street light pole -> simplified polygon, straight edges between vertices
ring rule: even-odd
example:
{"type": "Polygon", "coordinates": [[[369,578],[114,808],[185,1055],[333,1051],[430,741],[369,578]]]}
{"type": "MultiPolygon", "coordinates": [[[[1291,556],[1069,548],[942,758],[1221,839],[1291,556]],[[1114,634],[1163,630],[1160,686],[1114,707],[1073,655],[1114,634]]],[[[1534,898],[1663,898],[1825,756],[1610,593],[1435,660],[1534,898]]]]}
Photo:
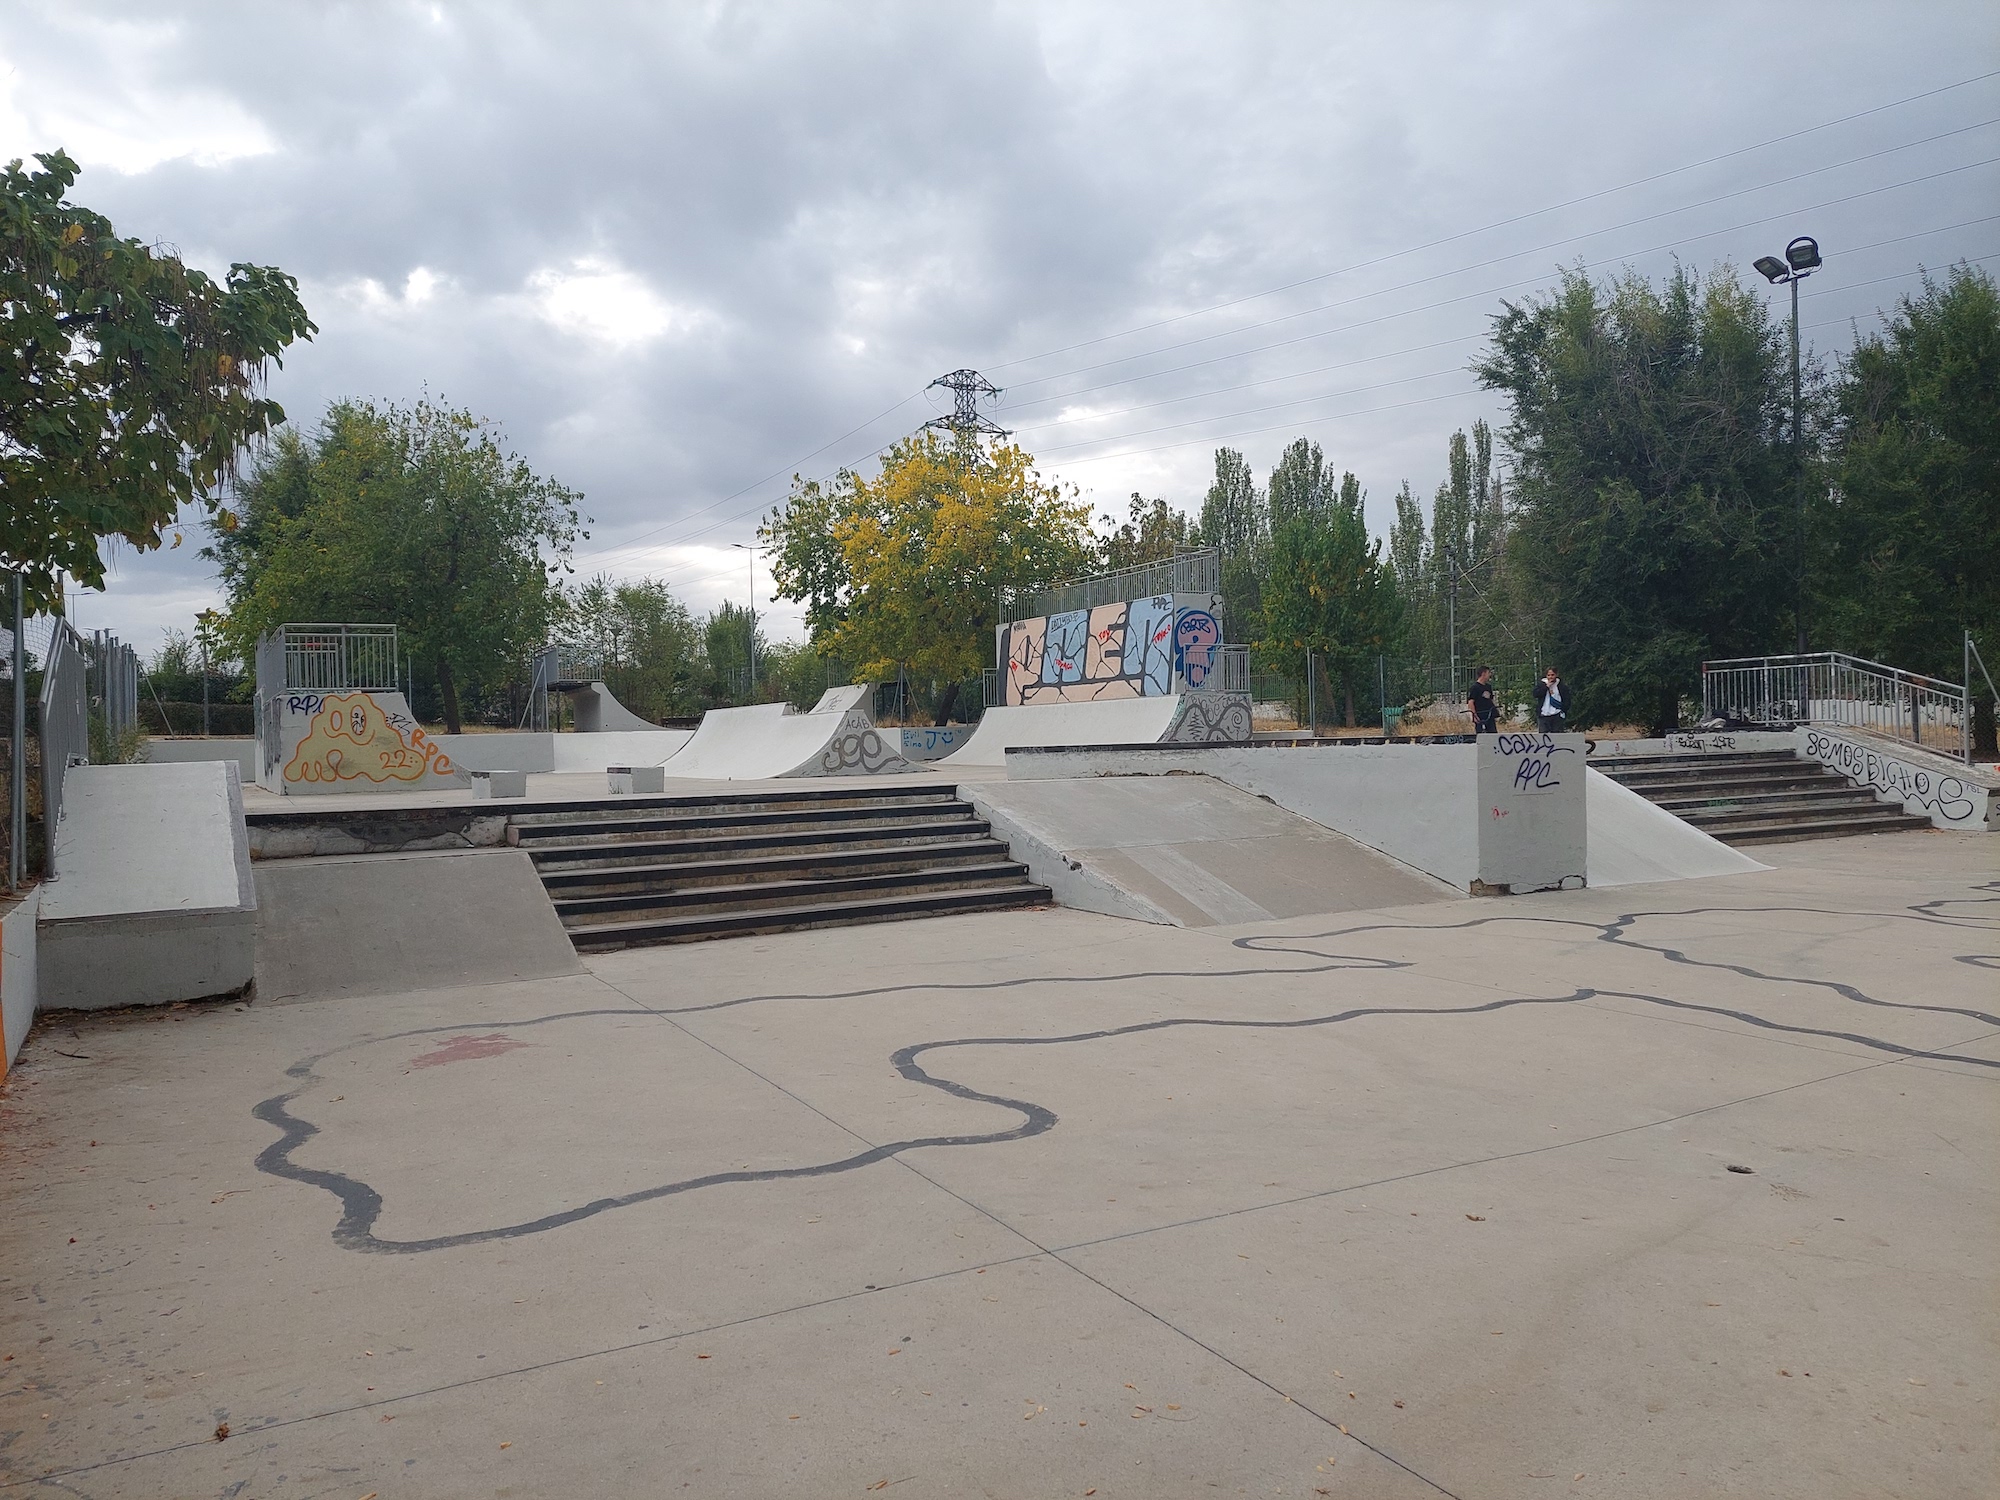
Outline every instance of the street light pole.
{"type": "Polygon", "coordinates": [[[1802,394],[1798,283],[1823,263],[1817,243],[1805,235],[1792,240],[1786,248],[1784,261],[1772,256],[1758,257],[1753,266],[1773,284],[1789,284],[1791,293],[1792,453],[1798,512],[1796,571],[1796,653],[1800,656],[1807,654],[1807,493],[1802,436],[1802,394]]]}
{"type": "Polygon", "coordinates": [[[746,552],[749,577],[749,613],[747,625],[746,648],[749,665],[749,679],[746,685],[746,694],[753,694],[755,690],[755,597],[754,570],[755,544],[731,543],[733,547],[746,552]]]}

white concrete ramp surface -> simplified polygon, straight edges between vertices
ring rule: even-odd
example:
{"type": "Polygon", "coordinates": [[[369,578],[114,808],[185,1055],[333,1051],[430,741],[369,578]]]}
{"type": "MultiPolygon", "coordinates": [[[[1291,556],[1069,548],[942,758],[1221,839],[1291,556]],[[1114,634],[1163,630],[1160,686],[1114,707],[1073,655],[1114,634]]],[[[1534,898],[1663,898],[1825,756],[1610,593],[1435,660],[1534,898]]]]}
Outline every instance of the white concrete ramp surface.
{"type": "Polygon", "coordinates": [[[1455,899],[1462,894],[1450,886],[1272,803],[1204,775],[968,783],[961,791],[1030,870],[1031,879],[1050,888],[1062,905],[1174,926],[1198,927],[1455,899]]]}
{"type": "Polygon", "coordinates": [[[98,1008],[183,1001],[233,993],[250,982],[256,909],[238,768],[234,760],[72,767],[66,774],[56,853],[57,878],[42,884],[37,936],[38,1008],[98,1008]]]}
{"type": "Polygon", "coordinates": [[[743,780],[898,773],[913,769],[879,734],[867,713],[857,709],[799,714],[788,702],[708,711],[690,741],[664,765],[669,777],[726,780],[743,780]]]}
{"type": "Polygon", "coordinates": [[[871,701],[874,684],[864,682],[826,689],[809,713],[845,713],[855,709],[869,714],[872,722],[871,701]]]}
{"type": "Polygon", "coordinates": [[[934,763],[942,771],[965,765],[1004,766],[1008,748],[1153,744],[1161,741],[1173,724],[1182,701],[1179,694],[1083,702],[988,707],[969,743],[961,750],[934,763]]]}
{"type": "Polygon", "coordinates": [[[585,685],[567,690],[573,706],[576,732],[593,733],[656,730],[657,726],[626,709],[615,697],[606,684],[600,681],[592,681],[585,685]]]}
{"type": "Polygon", "coordinates": [[[582,967],[527,854],[495,852],[266,861],[256,865],[256,993],[259,1001],[380,994],[576,974],[582,967]]]}
{"type": "Polygon", "coordinates": [[[1589,825],[1588,882],[1593,888],[1753,872],[1770,868],[1686,822],[1593,768],[1587,773],[1586,802],[1589,825]]]}

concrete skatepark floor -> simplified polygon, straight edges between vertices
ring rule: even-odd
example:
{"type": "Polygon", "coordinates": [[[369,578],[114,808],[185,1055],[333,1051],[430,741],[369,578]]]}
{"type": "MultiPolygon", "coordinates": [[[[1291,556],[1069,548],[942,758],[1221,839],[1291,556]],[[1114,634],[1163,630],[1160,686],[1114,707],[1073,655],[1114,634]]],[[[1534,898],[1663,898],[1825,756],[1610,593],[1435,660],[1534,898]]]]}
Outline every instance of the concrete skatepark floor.
{"type": "Polygon", "coordinates": [[[592,958],[581,975],[383,996],[42,1020],[0,1096],[1,1352],[0,1489],[85,1496],[853,1495],[1980,1496],[1995,1493],[2000,883],[1985,839],[1917,832],[1766,849],[1772,871],[1700,881],[1176,930],[1057,909],[737,940],[592,958]]]}

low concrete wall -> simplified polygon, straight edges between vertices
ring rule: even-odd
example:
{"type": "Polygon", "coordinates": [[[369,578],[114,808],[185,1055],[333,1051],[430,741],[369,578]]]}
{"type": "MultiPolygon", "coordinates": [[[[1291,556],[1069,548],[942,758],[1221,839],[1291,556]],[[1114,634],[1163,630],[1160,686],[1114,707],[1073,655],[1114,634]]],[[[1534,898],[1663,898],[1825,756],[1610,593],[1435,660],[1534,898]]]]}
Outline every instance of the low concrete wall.
{"type": "Polygon", "coordinates": [[[2000,832],[2000,775],[1925,751],[1852,732],[1802,726],[1790,736],[1800,757],[1827,765],[1857,787],[1870,790],[1882,801],[1900,804],[1907,812],[1928,818],[1937,828],[1973,832],[2000,832]]]}
{"type": "Polygon", "coordinates": [[[1616,740],[1592,738],[1590,752],[1593,756],[1646,756],[1700,754],[1739,754],[1762,751],[1791,751],[1796,747],[1792,731],[1724,731],[1678,733],[1663,737],[1616,740]]]}
{"type": "Polygon", "coordinates": [[[612,765],[655,766],[666,763],[693,739],[694,731],[654,728],[642,730],[552,735],[553,769],[558,772],[604,772],[612,765]]]}
{"type": "Polygon", "coordinates": [[[904,759],[913,762],[933,761],[952,754],[965,747],[976,732],[976,725],[953,725],[944,727],[907,727],[900,730],[900,752],[904,759]]]}
{"type": "Polygon", "coordinates": [[[245,829],[239,772],[234,761],[75,767],[66,779],[64,813],[57,836],[58,879],[44,883],[37,925],[38,1009],[94,1008],[191,1000],[242,991],[254,974],[255,896],[245,829]]]}
{"type": "Polygon", "coordinates": [[[0,1078],[4,1078],[27,1036],[38,1006],[37,945],[37,920],[41,892],[37,886],[0,919],[0,1078]]]}
{"type": "Polygon", "coordinates": [[[238,764],[240,777],[247,782],[254,782],[257,774],[257,741],[253,738],[173,738],[154,736],[146,740],[144,758],[146,762],[160,764],[231,760],[238,764]]]}
{"type": "Polygon", "coordinates": [[[519,813],[543,809],[550,804],[511,803],[357,811],[327,809],[308,812],[256,813],[247,820],[248,845],[252,859],[259,861],[369,853],[496,848],[505,845],[508,819],[519,813]]]}

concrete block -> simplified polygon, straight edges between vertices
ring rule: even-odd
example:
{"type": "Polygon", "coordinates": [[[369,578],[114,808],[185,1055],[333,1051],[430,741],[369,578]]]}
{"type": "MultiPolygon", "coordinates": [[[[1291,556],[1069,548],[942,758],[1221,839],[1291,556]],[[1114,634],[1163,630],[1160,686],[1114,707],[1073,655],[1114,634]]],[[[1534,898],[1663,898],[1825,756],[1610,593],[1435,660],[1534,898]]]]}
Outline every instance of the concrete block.
{"type": "Polygon", "coordinates": [[[236,993],[250,984],[254,971],[255,895],[243,814],[240,777],[235,761],[74,767],[66,777],[64,814],[57,834],[57,879],[44,884],[37,923],[38,1009],[93,1008],[174,1002],[236,993]]]}
{"type": "Polygon", "coordinates": [[[257,742],[254,738],[207,738],[191,737],[173,738],[154,736],[145,741],[144,759],[152,763],[179,763],[214,760],[233,760],[238,764],[240,778],[245,781],[255,781],[258,769],[257,742]]]}
{"type": "Polygon", "coordinates": [[[1471,888],[1475,893],[1504,894],[1583,887],[1587,871],[1587,823],[1585,737],[1579,734],[1522,733],[1479,735],[1477,741],[1478,874],[1471,888]]]}
{"type": "Polygon", "coordinates": [[[608,767],[607,772],[610,792],[615,795],[626,794],[661,793],[665,791],[665,771],[663,765],[608,767]]]}
{"type": "Polygon", "coordinates": [[[479,799],[510,798],[525,798],[527,791],[527,772],[522,770],[471,771],[474,798],[479,799]]]}

